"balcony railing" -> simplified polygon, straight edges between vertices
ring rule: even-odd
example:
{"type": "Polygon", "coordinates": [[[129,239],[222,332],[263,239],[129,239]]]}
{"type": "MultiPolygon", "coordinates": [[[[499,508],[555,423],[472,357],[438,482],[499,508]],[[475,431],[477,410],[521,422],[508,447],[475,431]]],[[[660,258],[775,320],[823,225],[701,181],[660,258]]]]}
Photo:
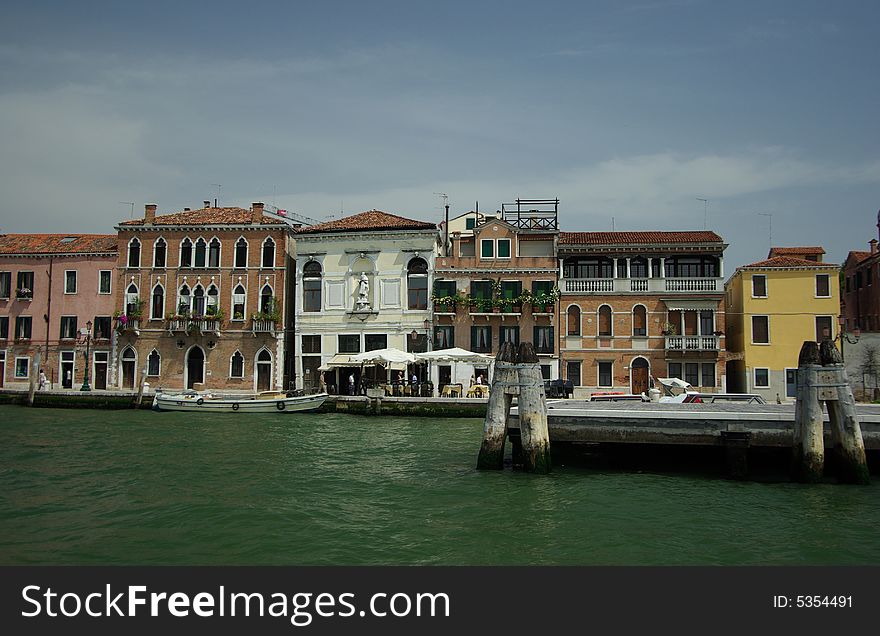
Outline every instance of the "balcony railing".
{"type": "Polygon", "coordinates": [[[119,333],[132,332],[139,335],[140,325],[140,318],[127,318],[124,320],[117,318],[116,331],[119,333]]]}
{"type": "Polygon", "coordinates": [[[276,330],[276,325],[274,321],[270,320],[261,320],[253,319],[252,322],[252,331],[254,334],[261,333],[269,333],[274,334],[276,330]]]}
{"type": "Polygon", "coordinates": [[[199,319],[187,318],[173,318],[168,321],[168,328],[169,332],[200,333],[200,334],[211,333],[219,334],[220,330],[220,320],[215,318],[211,319],[203,318],[199,319]]]}
{"type": "Polygon", "coordinates": [[[719,336],[678,336],[666,336],[665,341],[665,347],[668,350],[685,351],[719,351],[719,336]]]}
{"type": "Polygon", "coordinates": [[[719,278],[603,278],[563,278],[560,282],[560,291],[565,294],[625,293],[636,293],[691,292],[696,293],[715,292],[720,293],[723,289],[723,279],[719,278]]]}

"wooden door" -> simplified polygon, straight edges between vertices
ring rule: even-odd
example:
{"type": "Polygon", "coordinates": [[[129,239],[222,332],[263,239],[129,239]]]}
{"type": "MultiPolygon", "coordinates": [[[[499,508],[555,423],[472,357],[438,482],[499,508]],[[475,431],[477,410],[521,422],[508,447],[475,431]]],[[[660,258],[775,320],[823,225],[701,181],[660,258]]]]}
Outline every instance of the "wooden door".
{"type": "Polygon", "coordinates": [[[638,358],[631,364],[631,379],[632,393],[636,394],[647,393],[649,386],[649,366],[647,361],[643,358],[638,358]]]}

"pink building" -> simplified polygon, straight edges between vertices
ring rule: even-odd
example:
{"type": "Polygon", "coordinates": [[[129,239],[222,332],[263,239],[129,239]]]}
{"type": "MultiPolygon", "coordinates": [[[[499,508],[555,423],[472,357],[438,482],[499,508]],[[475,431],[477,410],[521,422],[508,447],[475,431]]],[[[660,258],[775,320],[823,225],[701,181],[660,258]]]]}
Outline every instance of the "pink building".
{"type": "Polygon", "coordinates": [[[0,234],[0,372],[0,387],[27,388],[32,377],[38,380],[40,368],[45,374],[48,388],[81,388],[85,378],[85,356],[87,345],[89,356],[89,383],[92,388],[107,388],[113,341],[112,318],[114,310],[114,270],[117,260],[117,236],[86,234],[0,234]],[[39,354],[39,367],[35,366],[39,354]]]}

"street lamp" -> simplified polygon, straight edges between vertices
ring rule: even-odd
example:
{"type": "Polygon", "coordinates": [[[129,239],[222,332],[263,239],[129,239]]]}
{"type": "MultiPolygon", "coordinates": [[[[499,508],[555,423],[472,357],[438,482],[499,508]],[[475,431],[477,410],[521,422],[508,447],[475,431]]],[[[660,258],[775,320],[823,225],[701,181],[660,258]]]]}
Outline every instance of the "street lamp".
{"type": "Polygon", "coordinates": [[[91,391],[91,388],[89,384],[89,368],[90,346],[90,341],[92,336],[91,332],[93,324],[92,321],[87,321],[86,325],[87,327],[86,340],[85,363],[84,381],[80,391],[91,391]]]}

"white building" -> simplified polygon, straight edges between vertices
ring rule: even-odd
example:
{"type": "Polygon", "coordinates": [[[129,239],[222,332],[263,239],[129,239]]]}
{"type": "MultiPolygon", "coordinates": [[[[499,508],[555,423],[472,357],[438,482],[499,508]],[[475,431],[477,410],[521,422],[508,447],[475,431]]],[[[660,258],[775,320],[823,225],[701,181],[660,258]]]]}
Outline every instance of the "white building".
{"type": "MultiPolygon", "coordinates": [[[[439,237],[436,224],[409,219],[376,210],[300,229],[296,236],[296,387],[309,389],[319,387],[322,372],[329,390],[345,394],[349,392],[349,377],[354,376],[356,384],[360,382],[361,366],[348,363],[348,356],[362,352],[390,347],[413,352],[426,351],[430,348],[432,311],[429,294],[433,284],[434,261],[439,237]]],[[[415,366],[408,369],[389,370],[395,379],[401,371],[410,378],[414,372],[424,381],[425,367],[415,366]]]]}

